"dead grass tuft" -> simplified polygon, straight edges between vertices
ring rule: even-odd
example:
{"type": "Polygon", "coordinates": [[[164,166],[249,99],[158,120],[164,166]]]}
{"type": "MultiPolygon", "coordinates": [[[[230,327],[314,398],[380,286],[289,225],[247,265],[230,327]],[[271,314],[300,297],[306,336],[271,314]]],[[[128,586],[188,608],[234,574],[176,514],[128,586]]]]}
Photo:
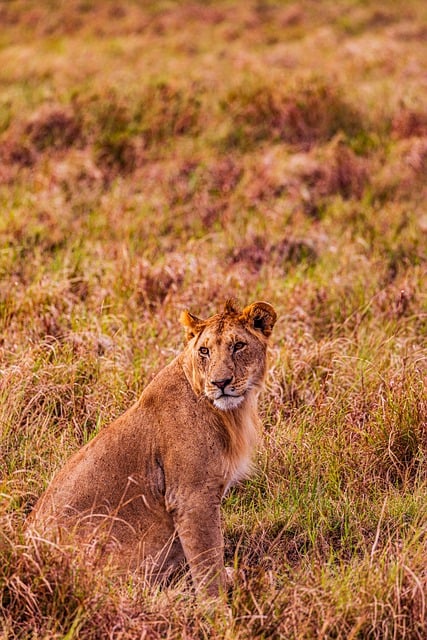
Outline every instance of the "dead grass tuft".
{"type": "Polygon", "coordinates": [[[266,140],[281,141],[309,148],[315,143],[329,140],[340,131],[352,137],[363,128],[363,118],[356,108],[346,101],[337,87],[320,80],[301,81],[292,85],[271,85],[261,81],[257,83],[248,83],[231,90],[224,103],[224,109],[232,117],[232,128],[229,134],[227,143],[229,148],[250,146],[266,140]]]}
{"type": "Polygon", "coordinates": [[[185,268],[181,258],[170,256],[167,264],[156,267],[153,267],[147,263],[141,263],[139,266],[138,282],[136,290],[138,299],[141,304],[151,310],[155,309],[161,304],[165,303],[166,299],[170,299],[177,294],[184,278],[185,268]]]}
{"type": "Polygon", "coordinates": [[[419,176],[422,180],[427,174],[427,136],[415,141],[411,147],[406,157],[407,163],[414,173],[415,177],[419,176]]]}
{"type": "Polygon", "coordinates": [[[34,165],[35,161],[35,154],[33,149],[28,145],[24,143],[20,143],[12,139],[5,139],[1,145],[0,149],[1,157],[3,165],[3,169],[6,170],[12,165],[17,165],[20,167],[30,167],[34,165]]]}
{"type": "Polygon", "coordinates": [[[45,151],[48,149],[59,150],[67,148],[77,143],[81,134],[81,126],[76,116],[70,108],[57,105],[42,105],[31,117],[25,127],[25,132],[30,142],[34,146],[37,151],[45,151]]]}
{"type": "Polygon", "coordinates": [[[412,194],[418,194],[421,199],[423,197],[425,184],[425,178],[427,170],[427,138],[410,138],[398,141],[392,149],[389,155],[388,161],[376,174],[372,182],[373,193],[381,200],[385,201],[391,193],[397,199],[405,199],[412,194]]]}
{"type": "Polygon", "coordinates": [[[410,375],[404,377],[399,375],[390,383],[390,389],[382,391],[381,396],[382,402],[378,408],[377,415],[373,417],[376,426],[372,433],[368,426],[368,435],[375,458],[374,467],[379,477],[383,477],[387,483],[411,485],[419,474],[425,477],[424,461],[427,453],[427,439],[425,435],[423,425],[425,412],[427,408],[424,396],[423,384],[411,379],[410,375]]]}
{"type": "Polygon", "coordinates": [[[241,246],[237,246],[231,251],[230,260],[231,264],[236,265],[244,265],[255,272],[259,272],[264,265],[276,265],[283,269],[302,264],[311,265],[315,263],[318,255],[313,243],[309,240],[286,237],[273,244],[269,244],[264,236],[257,235],[247,239],[241,246]]]}
{"type": "Polygon", "coordinates": [[[392,122],[392,135],[398,139],[416,137],[427,137],[427,113],[413,109],[402,107],[394,116],[392,122]]]}
{"type": "MultiPolygon", "coordinates": [[[[0,593],[1,612],[6,614],[2,621],[2,630],[10,639],[25,637],[37,630],[43,637],[52,638],[69,633],[81,637],[92,639],[115,637],[119,633],[121,637],[132,638],[134,633],[142,634],[147,638],[160,638],[168,625],[164,615],[152,615],[148,606],[141,601],[137,602],[123,594],[112,598],[109,570],[96,571],[86,557],[84,563],[76,550],[70,547],[59,548],[40,539],[32,537],[24,543],[12,545],[12,540],[2,540],[9,555],[10,567],[15,567],[16,573],[9,573],[6,567],[2,577],[0,593]]],[[[140,580],[140,590],[144,593],[144,583],[140,580]]],[[[3,517],[3,524],[8,522],[3,517]]]]}
{"type": "Polygon", "coordinates": [[[327,196],[335,194],[341,195],[344,199],[353,198],[360,199],[369,180],[368,166],[366,160],[357,156],[345,143],[338,139],[330,147],[327,151],[325,160],[323,166],[323,173],[315,183],[315,188],[318,192],[320,196],[327,196]]]}
{"type": "Polygon", "coordinates": [[[255,236],[240,247],[232,250],[231,261],[234,264],[244,263],[256,271],[260,270],[264,263],[268,261],[270,252],[265,239],[263,236],[255,236]]]}
{"type": "Polygon", "coordinates": [[[345,200],[350,199],[360,199],[369,185],[369,162],[366,158],[357,156],[339,135],[328,145],[315,153],[301,154],[296,154],[289,165],[290,179],[288,188],[293,197],[301,201],[305,212],[315,218],[321,216],[327,202],[332,196],[339,196],[345,200]]]}

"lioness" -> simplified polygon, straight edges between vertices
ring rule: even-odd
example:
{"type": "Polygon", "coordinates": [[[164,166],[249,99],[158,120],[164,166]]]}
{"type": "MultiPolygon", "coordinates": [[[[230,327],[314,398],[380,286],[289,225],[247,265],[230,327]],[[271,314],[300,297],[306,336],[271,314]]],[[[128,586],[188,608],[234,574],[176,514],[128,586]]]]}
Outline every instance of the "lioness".
{"type": "Polygon", "coordinates": [[[224,585],[226,577],[223,561],[223,540],[220,521],[220,501],[229,487],[248,472],[260,424],[257,409],[257,399],[265,376],[267,342],[277,317],[273,307],[265,302],[255,302],[241,311],[228,301],[223,311],[203,321],[185,310],[180,321],[186,329],[187,342],[183,351],[153,379],[133,406],[70,458],[39,500],[30,516],[30,528],[61,540],[71,533],[83,542],[102,541],[105,554],[121,572],[144,567],[155,579],[161,579],[187,561],[196,588],[215,596],[224,585]]]}

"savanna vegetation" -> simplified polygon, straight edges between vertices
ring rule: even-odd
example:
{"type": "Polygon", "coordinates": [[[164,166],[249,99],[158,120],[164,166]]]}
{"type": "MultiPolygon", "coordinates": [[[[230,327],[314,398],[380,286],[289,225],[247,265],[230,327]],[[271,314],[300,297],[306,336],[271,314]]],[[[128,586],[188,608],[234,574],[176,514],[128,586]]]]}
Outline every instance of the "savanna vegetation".
{"type": "Polygon", "coordinates": [[[369,0],[221,0],[217,1],[113,0],[16,0],[0,4],[0,636],[5,639],[258,638],[331,638],[424,639],[427,633],[427,208],[427,6],[424,0],[376,2],[369,0]],[[141,576],[122,584],[75,561],[77,552],[23,537],[24,519],[56,470],[70,454],[129,406],[156,372],[180,350],[183,341],[178,316],[185,307],[202,317],[212,314],[227,297],[237,297],[243,305],[259,298],[272,302],[279,314],[270,356],[270,374],[261,407],[265,431],[253,478],[232,489],[223,507],[227,562],[237,569],[228,609],[203,610],[186,580],[163,590],[148,587],[141,576]]]}

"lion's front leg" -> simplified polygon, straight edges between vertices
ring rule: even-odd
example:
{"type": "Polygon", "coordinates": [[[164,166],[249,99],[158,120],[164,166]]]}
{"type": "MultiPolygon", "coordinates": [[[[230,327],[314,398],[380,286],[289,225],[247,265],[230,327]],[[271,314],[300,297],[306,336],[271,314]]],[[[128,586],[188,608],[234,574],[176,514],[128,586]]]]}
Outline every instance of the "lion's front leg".
{"type": "Polygon", "coordinates": [[[178,499],[170,510],[187,561],[189,565],[194,584],[198,592],[204,592],[211,596],[217,596],[226,585],[226,576],[223,558],[224,548],[220,517],[220,498],[214,499],[211,491],[194,491],[178,499]]]}

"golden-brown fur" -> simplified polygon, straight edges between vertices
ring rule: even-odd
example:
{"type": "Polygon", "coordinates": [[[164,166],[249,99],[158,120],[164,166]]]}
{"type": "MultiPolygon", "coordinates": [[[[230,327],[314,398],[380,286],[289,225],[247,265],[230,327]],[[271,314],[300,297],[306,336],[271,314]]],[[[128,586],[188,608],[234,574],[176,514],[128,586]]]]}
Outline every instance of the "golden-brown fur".
{"type": "Polygon", "coordinates": [[[220,502],[229,486],[248,472],[259,429],[257,398],[265,376],[267,342],[276,319],[274,309],[267,303],[257,302],[240,311],[228,302],[223,312],[203,321],[185,311],[180,319],[187,331],[187,344],[182,353],[158,374],[131,408],[70,458],[37,503],[30,518],[30,528],[62,540],[71,535],[91,547],[102,542],[105,555],[122,571],[144,569],[158,579],[167,575],[187,560],[195,586],[215,595],[224,583],[223,544],[220,521],[220,502]]]}

